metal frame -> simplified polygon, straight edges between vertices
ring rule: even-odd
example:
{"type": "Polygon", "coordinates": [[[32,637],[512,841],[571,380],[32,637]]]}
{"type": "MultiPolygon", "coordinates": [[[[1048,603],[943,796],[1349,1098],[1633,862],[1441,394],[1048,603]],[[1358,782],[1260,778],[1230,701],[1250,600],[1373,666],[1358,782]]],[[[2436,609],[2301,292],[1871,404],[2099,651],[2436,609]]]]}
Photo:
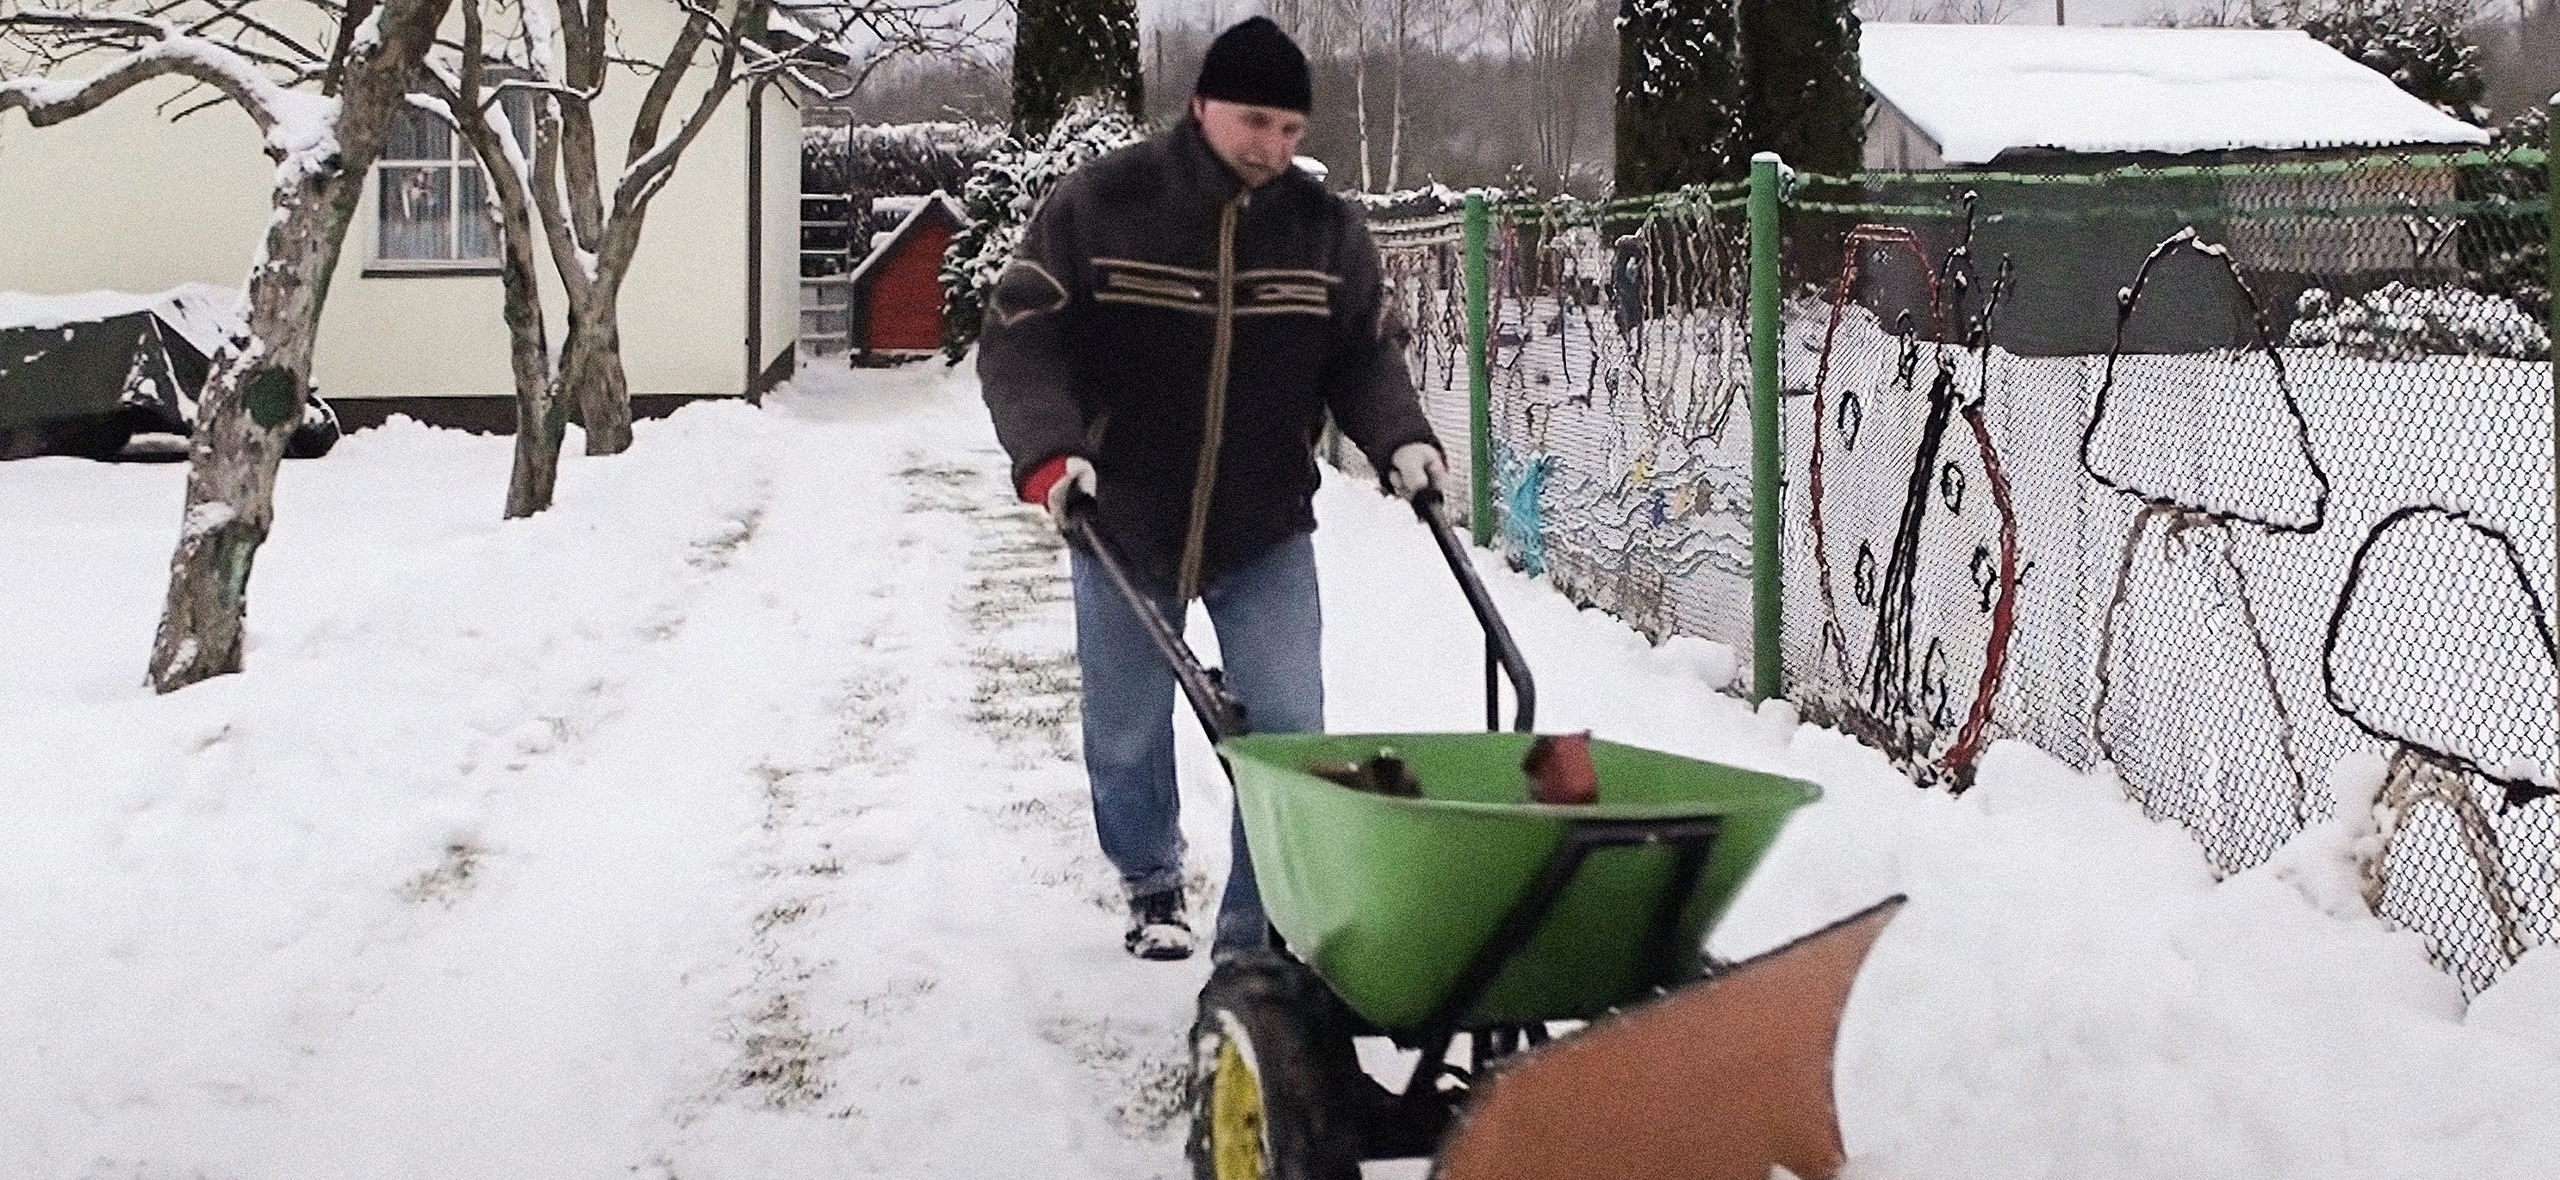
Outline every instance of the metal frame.
{"type": "Polygon", "coordinates": [[[1429,1155],[1468,1091],[1443,1092],[1437,1085],[1442,1077],[1472,1078],[1494,1060],[1549,1039],[1543,1022],[1467,1027],[1465,1019],[1512,960],[1527,947],[1548,914],[1594,851],[1618,847],[1669,845],[1677,850],[1672,876],[1650,919],[1643,944],[1647,958],[1642,975],[1648,989],[1665,989],[1692,981],[1699,973],[1699,960],[1681,954],[1671,938],[1698,885],[1723,826],[1720,815],[1646,820],[1597,820],[1574,822],[1540,874],[1486,940],[1418,1035],[1400,1035],[1349,1017],[1358,1034],[1389,1035],[1403,1047],[1420,1047],[1421,1055],[1400,1092],[1391,1092],[1389,1104],[1372,1113],[1364,1129],[1364,1159],[1429,1155]],[[1473,1033],[1470,1069],[1461,1070],[1446,1059],[1460,1031],[1473,1033]]]}
{"type": "MultiPolygon", "coordinates": [[[[1722,829],[1722,816],[1572,820],[1556,850],[1461,973],[1455,985],[1418,1033],[1399,1034],[1369,1025],[1326,989],[1338,1026],[1353,1035],[1385,1035],[1424,1052],[1400,1093],[1378,1090],[1384,1102],[1361,1112],[1362,1158],[1373,1159],[1430,1155],[1466,1093],[1439,1091],[1440,1078],[1469,1076],[1446,1060],[1459,1032],[1473,1033],[1473,1068],[1548,1039],[1544,1023],[1466,1027],[1465,1020],[1502,972],[1525,948],[1593,853],[1612,848],[1668,845],[1676,850],[1671,878],[1647,926],[1642,978],[1648,988],[1667,988],[1695,979],[1700,963],[1674,945],[1672,934],[1693,897],[1722,829]]],[[[1244,706],[1227,688],[1221,670],[1205,666],[1136,580],[1121,553],[1098,528],[1091,496],[1070,492],[1062,530],[1070,543],[1092,556],[1141,621],[1213,743],[1251,733],[1244,706]]],[[[1500,730],[1500,673],[1510,681],[1515,699],[1514,732],[1533,731],[1536,689],[1524,658],[1472,563],[1467,546],[1448,521],[1441,492],[1425,488],[1413,497],[1413,511],[1431,532],[1486,636],[1487,730],[1500,730]]]]}

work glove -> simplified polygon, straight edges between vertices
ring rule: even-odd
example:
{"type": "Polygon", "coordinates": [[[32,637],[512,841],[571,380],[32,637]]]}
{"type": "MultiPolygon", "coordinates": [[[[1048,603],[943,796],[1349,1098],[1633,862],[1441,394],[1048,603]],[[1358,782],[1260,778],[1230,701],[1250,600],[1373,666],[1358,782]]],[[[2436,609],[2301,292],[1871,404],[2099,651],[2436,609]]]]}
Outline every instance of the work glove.
{"type": "Polygon", "coordinates": [[[1097,477],[1092,464],[1085,458],[1069,455],[1045,464],[1030,476],[1022,490],[1023,500],[1041,504],[1055,525],[1062,529],[1066,526],[1065,511],[1071,492],[1081,492],[1086,498],[1096,495],[1097,477]]]}
{"type": "Polygon", "coordinates": [[[1392,454],[1387,479],[1388,488],[1398,497],[1410,501],[1417,492],[1425,488],[1445,492],[1448,479],[1448,472],[1440,450],[1431,443],[1413,442],[1401,446],[1392,454]]]}

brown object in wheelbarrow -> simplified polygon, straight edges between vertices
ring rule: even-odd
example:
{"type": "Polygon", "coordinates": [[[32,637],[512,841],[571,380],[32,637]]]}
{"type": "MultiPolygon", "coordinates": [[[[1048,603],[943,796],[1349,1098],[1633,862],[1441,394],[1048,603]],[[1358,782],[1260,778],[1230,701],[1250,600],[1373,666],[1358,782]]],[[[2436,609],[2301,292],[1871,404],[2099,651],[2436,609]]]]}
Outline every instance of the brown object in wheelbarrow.
{"type": "Polygon", "coordinates": [[[1575,733],[1539,736],[1530,746],[1522,763],[1522,769],[1529,777],[1529,796],[1533,802],[1556,804],[1588,804],[1597,802],[1597,779],[1590,753],[1591,730],[1575,733]]]}
{"type": "Polygon", "coordinates": [[[1439,1180],[1553,1180],[1601,1176],[1614,1180],[1767,1180],[1776,1164],[1807,1180],[1833,1178],[1847,1162],[1833,1098],[1832,1060],[1841,1015],[1866,952],[1905,901],[1898,895],[1814,934],[1513,1059],[1471,1099],[1433,1174],[1439,1180]]]}
{"type": "Polygon", "coordinates": [[[1417,798],[1423,795],[1418,779],[1394,748],[1383,748],[1364,765],[1338,759],[1321,759],[1305,765],[1307,773],[1352,789],[1398,797],[1417,798]]]}

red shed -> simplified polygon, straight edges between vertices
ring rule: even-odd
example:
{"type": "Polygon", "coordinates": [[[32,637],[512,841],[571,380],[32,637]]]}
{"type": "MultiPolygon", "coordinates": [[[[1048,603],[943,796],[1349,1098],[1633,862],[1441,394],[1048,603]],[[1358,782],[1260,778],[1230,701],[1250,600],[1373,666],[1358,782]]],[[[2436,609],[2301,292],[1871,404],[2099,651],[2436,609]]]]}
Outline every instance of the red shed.
{"type": "Polygon", "coordinates": [[[961,205],[939,190],[922,198],[879,198],[874,207],[893,202],[913,202],[913,207],[893,230],[883,233],[849,277],[852,339],[857,351],[867,353],[930,353],[942,347],[944,296],[938,273],[950,238],[966,220],[961,205]]]}

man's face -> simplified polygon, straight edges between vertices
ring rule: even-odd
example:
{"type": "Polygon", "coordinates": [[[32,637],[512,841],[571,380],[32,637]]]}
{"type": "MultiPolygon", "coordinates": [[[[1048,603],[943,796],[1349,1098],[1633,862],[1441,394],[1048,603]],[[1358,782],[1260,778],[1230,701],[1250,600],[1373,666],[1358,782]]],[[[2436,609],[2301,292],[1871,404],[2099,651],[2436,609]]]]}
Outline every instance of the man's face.
{"type": "Polygon", "coordinates": [[[1276,178],[1293,165],[1297,147],[1306,130],[1307,117],[1298,111],[1194,96],[1193,113],[1214,153],[1250,188],[1256,188],[1276,178]]]}

